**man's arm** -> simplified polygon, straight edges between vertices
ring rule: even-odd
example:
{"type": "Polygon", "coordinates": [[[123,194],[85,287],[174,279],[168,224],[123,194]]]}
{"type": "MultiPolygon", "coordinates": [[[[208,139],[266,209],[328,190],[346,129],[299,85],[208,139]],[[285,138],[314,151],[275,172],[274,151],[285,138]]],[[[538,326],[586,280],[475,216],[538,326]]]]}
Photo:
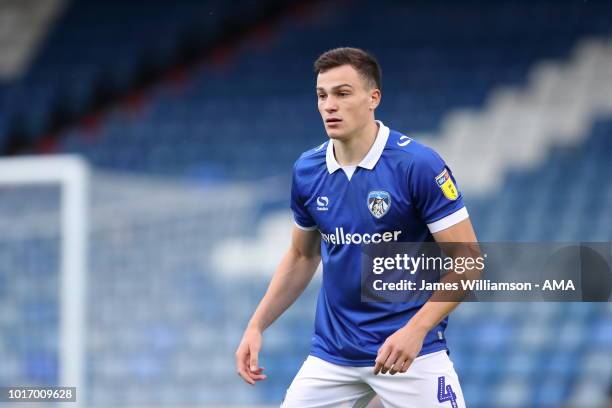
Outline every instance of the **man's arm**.
{"type": "MultiPolygon", "coordinates": [[[[398,372],[406,372],[413,360],[418,356],[427,333],[431,330],[453,310],[459,305],[459,301],[430,301],[424,304],[421,308],[409,321],[406,325],[388,338],[378,352],[374,373],[378,374],[380,372],[394,374],[398,372]]],[[[468,218],[446,229],[433,234],[434,239],[440,244],[449,243],[476,243],[477,239],[470,220],[468,218]]],[[[472,247],[468,245],[449,245],[448,250],[448,255],[454,258],[460,256],[469,256],[474,258],[479,255],[471,252],[472,247]]]]}
{"type": "Polygon", "coordinates": [[[277,268],[266,292],[249,322],[245,331],[241,342],[236,352],[236,362],[238,374],[248,383],[254,385],[256,381],[262,380],[267,377],[263,374],[263,368],[258,367],[258,354],[261,348],[263,331],[273,323],[301,294],[311,280],[320,262],[320,234],[316,231],[306,231],[293,226],[291,245],[283,257],[277,268]]]}

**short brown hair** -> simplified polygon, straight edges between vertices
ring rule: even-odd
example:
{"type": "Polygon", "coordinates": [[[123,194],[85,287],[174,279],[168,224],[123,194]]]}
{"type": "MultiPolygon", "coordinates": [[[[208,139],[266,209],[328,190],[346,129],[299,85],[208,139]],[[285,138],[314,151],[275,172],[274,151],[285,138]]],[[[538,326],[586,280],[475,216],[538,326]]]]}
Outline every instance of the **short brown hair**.
{"type": "Polygon", "coordinates": [[[362,49],[347,47],[342,47],[329,50],[320,55],[314,63],[314,70],[316,74],[343,65],[350,65],[357,70],[360,75],[377,88],[381,90],[381,69],[375,57],[362,49]]]}

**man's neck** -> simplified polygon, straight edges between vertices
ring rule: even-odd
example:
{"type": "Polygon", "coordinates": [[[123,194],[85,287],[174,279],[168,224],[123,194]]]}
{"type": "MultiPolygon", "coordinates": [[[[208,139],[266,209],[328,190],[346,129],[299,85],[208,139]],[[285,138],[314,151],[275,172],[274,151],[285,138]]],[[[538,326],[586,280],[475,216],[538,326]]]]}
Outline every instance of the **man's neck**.
{"type": "Polygon", "coordinates": [[[359,164],[364,158],[373,145],[380,127],[377,122],[372,121],[360,131],[344,141],[338,140],[333,140],[334,153],[337,162],[342,166],[354,166],[359,164]]]}

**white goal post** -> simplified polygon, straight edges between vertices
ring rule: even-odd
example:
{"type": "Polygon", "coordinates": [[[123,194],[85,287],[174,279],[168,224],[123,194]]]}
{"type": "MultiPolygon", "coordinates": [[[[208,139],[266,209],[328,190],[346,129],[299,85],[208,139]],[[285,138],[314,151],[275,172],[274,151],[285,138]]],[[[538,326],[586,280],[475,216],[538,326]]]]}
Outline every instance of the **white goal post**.
{"type": "MultiPolygon", "coordinates": [[[[61,190],[60,221],[60,233],[59,298],[59,348],[58,352],[59,370],[59,386],[77,387],[77,402],[68,406],[84,407],[86,399],[85,378],[85,360],[86,304],[85,300],[88,259],[87,253],[88,233],[89,167],[79,156],[66,155],[54,156],[25,156],[0,159],[0,186],[59,185],[61,190]]],[[[16,386],[21,384],[10,384],[16,386]]]]}

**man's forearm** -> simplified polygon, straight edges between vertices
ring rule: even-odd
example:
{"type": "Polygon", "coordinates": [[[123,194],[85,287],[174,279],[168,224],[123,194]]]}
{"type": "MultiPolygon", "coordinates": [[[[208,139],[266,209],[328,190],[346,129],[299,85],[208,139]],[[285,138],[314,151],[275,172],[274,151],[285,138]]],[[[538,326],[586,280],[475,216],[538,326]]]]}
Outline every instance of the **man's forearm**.
{"type": "Polygon", "coordinates": [[[317,269],[320,260],[320,256],[314,256],[308,257],[300,254],[296,251],[290,249],[285,255],[279,264],[264,296],[249,322],[249,328],[254,328],[262,332],[268,327],[295,301],[308,285],[317,269]]]}
{"type": "MultiPolygon", "coordinates": [[[[466,291],[459,289],[450,291],[444,290],[439,290],[434,292],[431,297],[413,317],[408,323],[418,328],[425,329],[427,332],[434,328],[437,324],[450,314],[461,302],[467,293],[466,291]]],[[[439,280],[443,283],[458,284],[465,275],[460,275],[452,271],[439,280]]]]}
{"type": "Polygon", "coordinates": [[[458,306],[460,302],[451,302],[427,301],[421,308],[409,321],[407,325],[427,332],[431,331],[434,327],[454,310],[458,306]]]}
{"type": "MultiPolygon", "coordinates": [[[[482,273],[482,269],[477,267],[476,262],[472,268],[466,268],[461,274],[453,270],[441,277],[440,282],[455,285],[457,289],[453,290],[439,290],[434,292],[431,297],[422,307],[410,320],[408,324],[420,329],[428,331],[432,330],[436,325],[446,317],[458,306],[468,293],[467,290],[462,289],[461,280],[474,280],[479,279],[482,273]]],[[[451,257],[455,259],[460,257],[464,257],[475,259],[480,257],[480,249],[476,242],[444,244],[451,257]]]]}

